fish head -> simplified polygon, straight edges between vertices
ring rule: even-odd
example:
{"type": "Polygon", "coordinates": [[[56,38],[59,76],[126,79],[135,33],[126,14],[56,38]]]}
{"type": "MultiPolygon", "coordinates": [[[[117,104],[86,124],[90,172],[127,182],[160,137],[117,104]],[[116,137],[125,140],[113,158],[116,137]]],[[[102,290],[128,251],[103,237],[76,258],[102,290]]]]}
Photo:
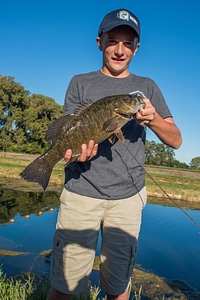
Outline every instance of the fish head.
{"type": "Polygon", "coordinates": [[[137,91],[129,94],[124,95],[120,95],[116,101],[115,106],[115,113],[121,117],[127,119],[129,119],[133,117],[135,113],[136,113],[141,109],[145,107],[145,103],[143,99],[146,98],[142,92],[137,91]]]}

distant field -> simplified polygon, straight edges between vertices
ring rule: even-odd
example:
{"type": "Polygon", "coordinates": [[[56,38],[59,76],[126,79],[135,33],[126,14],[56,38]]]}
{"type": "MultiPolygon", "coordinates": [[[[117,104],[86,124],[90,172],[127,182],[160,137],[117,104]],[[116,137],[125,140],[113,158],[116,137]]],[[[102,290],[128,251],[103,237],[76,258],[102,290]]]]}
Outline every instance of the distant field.
{"type": "Polygon", "coordinates": [[[180,169],[172,168],[152,167],[146,166],[145,168],[147,172],[146,179],[146,184],[148,191],[149,196],[151,195],[155,197],[156,195],[159,197],[165,198],[166,194],[163,191],[167,193],[171,198],[179,200],[184,200],[194,202],[200,202],[200,172],[189,170],[180,169]]]}
{"type": "MultiPolygon", "coordinates": [[[[146,184],[148,196],[152,196],[155,198],[168,198],[168,197],[179,200],[183,200],[193,202],[200,202],[200,172],[189,170],[179,169],[173,168],[169,168],[150,166],[145,166],[145,170],[147,171],[146,180],[146,184]]],[[[22,170],[34,159],[39,156],[37,155],[22,154],[14,153],[0,152],[0,184],[7,185],[11,182],[9,179],[16,179],[19,185],[24,188],[28,188],[41,189],[38,185],[34,183],[28,183],[22,179],[19,179],[19,175],[22,170]]],[[[49,188],[54,188],[62,187],[64,178],[63,168],[64,166],[64,161],[60,161],[54,168],[50,181],[49,188]]]]}

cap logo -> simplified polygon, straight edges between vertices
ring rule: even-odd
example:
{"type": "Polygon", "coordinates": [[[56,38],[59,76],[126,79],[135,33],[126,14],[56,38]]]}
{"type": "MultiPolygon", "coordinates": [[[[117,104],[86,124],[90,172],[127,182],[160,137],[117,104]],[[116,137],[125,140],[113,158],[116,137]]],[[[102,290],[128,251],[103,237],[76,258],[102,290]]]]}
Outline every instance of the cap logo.
{"type": "Polygon", "coordinates": [[[119,11],[121,12],[117,13],[117,18],[119,18],[119,19],[128,21],[130,20],[135,23],[138,28],[138,24],[137,20],[130,15],[129,12],[125,11],[119,11]]]}

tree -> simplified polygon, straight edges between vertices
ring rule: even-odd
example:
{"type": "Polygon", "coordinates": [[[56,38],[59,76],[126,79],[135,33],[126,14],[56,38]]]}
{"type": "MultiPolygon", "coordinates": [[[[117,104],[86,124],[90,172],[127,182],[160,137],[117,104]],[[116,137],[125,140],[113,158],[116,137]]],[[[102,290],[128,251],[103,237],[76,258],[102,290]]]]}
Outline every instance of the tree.
{"type": "Polygon", "coordinates": [[[27,142],[27,148],[28,152],[31,151],[31,153],[36,153],[36,144],[38,144],[42,150],[47,149],[48,145],[45,139],[45,134],[47,130],[52,122],[63,114],[63,107],[58,104],[51,98],[42,95],[34,94],[29,98],[29,102],[30,100],[29,106],[24,112],[23,117],[23,121],[24,131],[26,132],[27,142]]]}
{"type": "Polygon", "coordinates": [[[191,164],[189,164],[192,169],[200,169],[200,156],[198,157],[196,157],[192,158],[191,162],[189,163],[191,164]]]}
{"type": "Polygon", "coordinates": [[[175,159],[173,162],[173,167],[185,169],[188,169],[189,167],[186,163],[182,162],[179,161],[175,159]]]}
{"type": "Polygon", "coordinates": [[[175,160],[174,159],[175,154],[173,149],[170,147],[162,143],[157,143],[154,141],[146,141],[145,149],[146,159],[146,164],[156,165],[163,166],[173,166],[175,160]]]}
{"type": "Polygon", "coordinates": [[[30,93],[24,89],[24,87],[14,81],[14,77],[9,77],[11,76],[4,77],[0,74],[0,134],[1,137],[0,142],[0,149],[5,151],[12,148],[12,145],[17,144],[19,147],[20,139],[22,144],[24,143],[23,133],[21,131],[17,132],[17,131],[21,126],[22,116],[23,110],[27,108],[29,103],[28,98],[30,93]],[[20,135],[20,138],[17,136],[20,135]]]}
{"type": "Polygon", "coordinates": [[[47,142],[45,140],[45,134],[51,122],[62,115],[63,107],[56,103],[52,98],[36,94],[30,95],[29,91],[25,90],[23,86],[15,82],[13,77],[0,75],[0,150],[5,151],[35,153],[40,153],[45,150],[48,146],[47,142]]]}

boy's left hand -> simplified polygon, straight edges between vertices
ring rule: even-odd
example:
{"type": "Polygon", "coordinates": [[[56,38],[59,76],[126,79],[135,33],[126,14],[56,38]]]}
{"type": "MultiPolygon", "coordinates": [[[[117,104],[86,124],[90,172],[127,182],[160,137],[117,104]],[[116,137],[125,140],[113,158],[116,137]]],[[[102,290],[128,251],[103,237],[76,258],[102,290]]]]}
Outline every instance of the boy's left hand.
{"type": "Polygon", "coordinates": [[[154,107],[151,103],[149,99],[147,98],[145,98],[144,101],[146,104],[145,108],[140,109],[135,115],[135,120],[136,120],[138,124],[143,126],[146,125],[148,126],[154,119],[156,112],[155,108],[154,107]]]}

